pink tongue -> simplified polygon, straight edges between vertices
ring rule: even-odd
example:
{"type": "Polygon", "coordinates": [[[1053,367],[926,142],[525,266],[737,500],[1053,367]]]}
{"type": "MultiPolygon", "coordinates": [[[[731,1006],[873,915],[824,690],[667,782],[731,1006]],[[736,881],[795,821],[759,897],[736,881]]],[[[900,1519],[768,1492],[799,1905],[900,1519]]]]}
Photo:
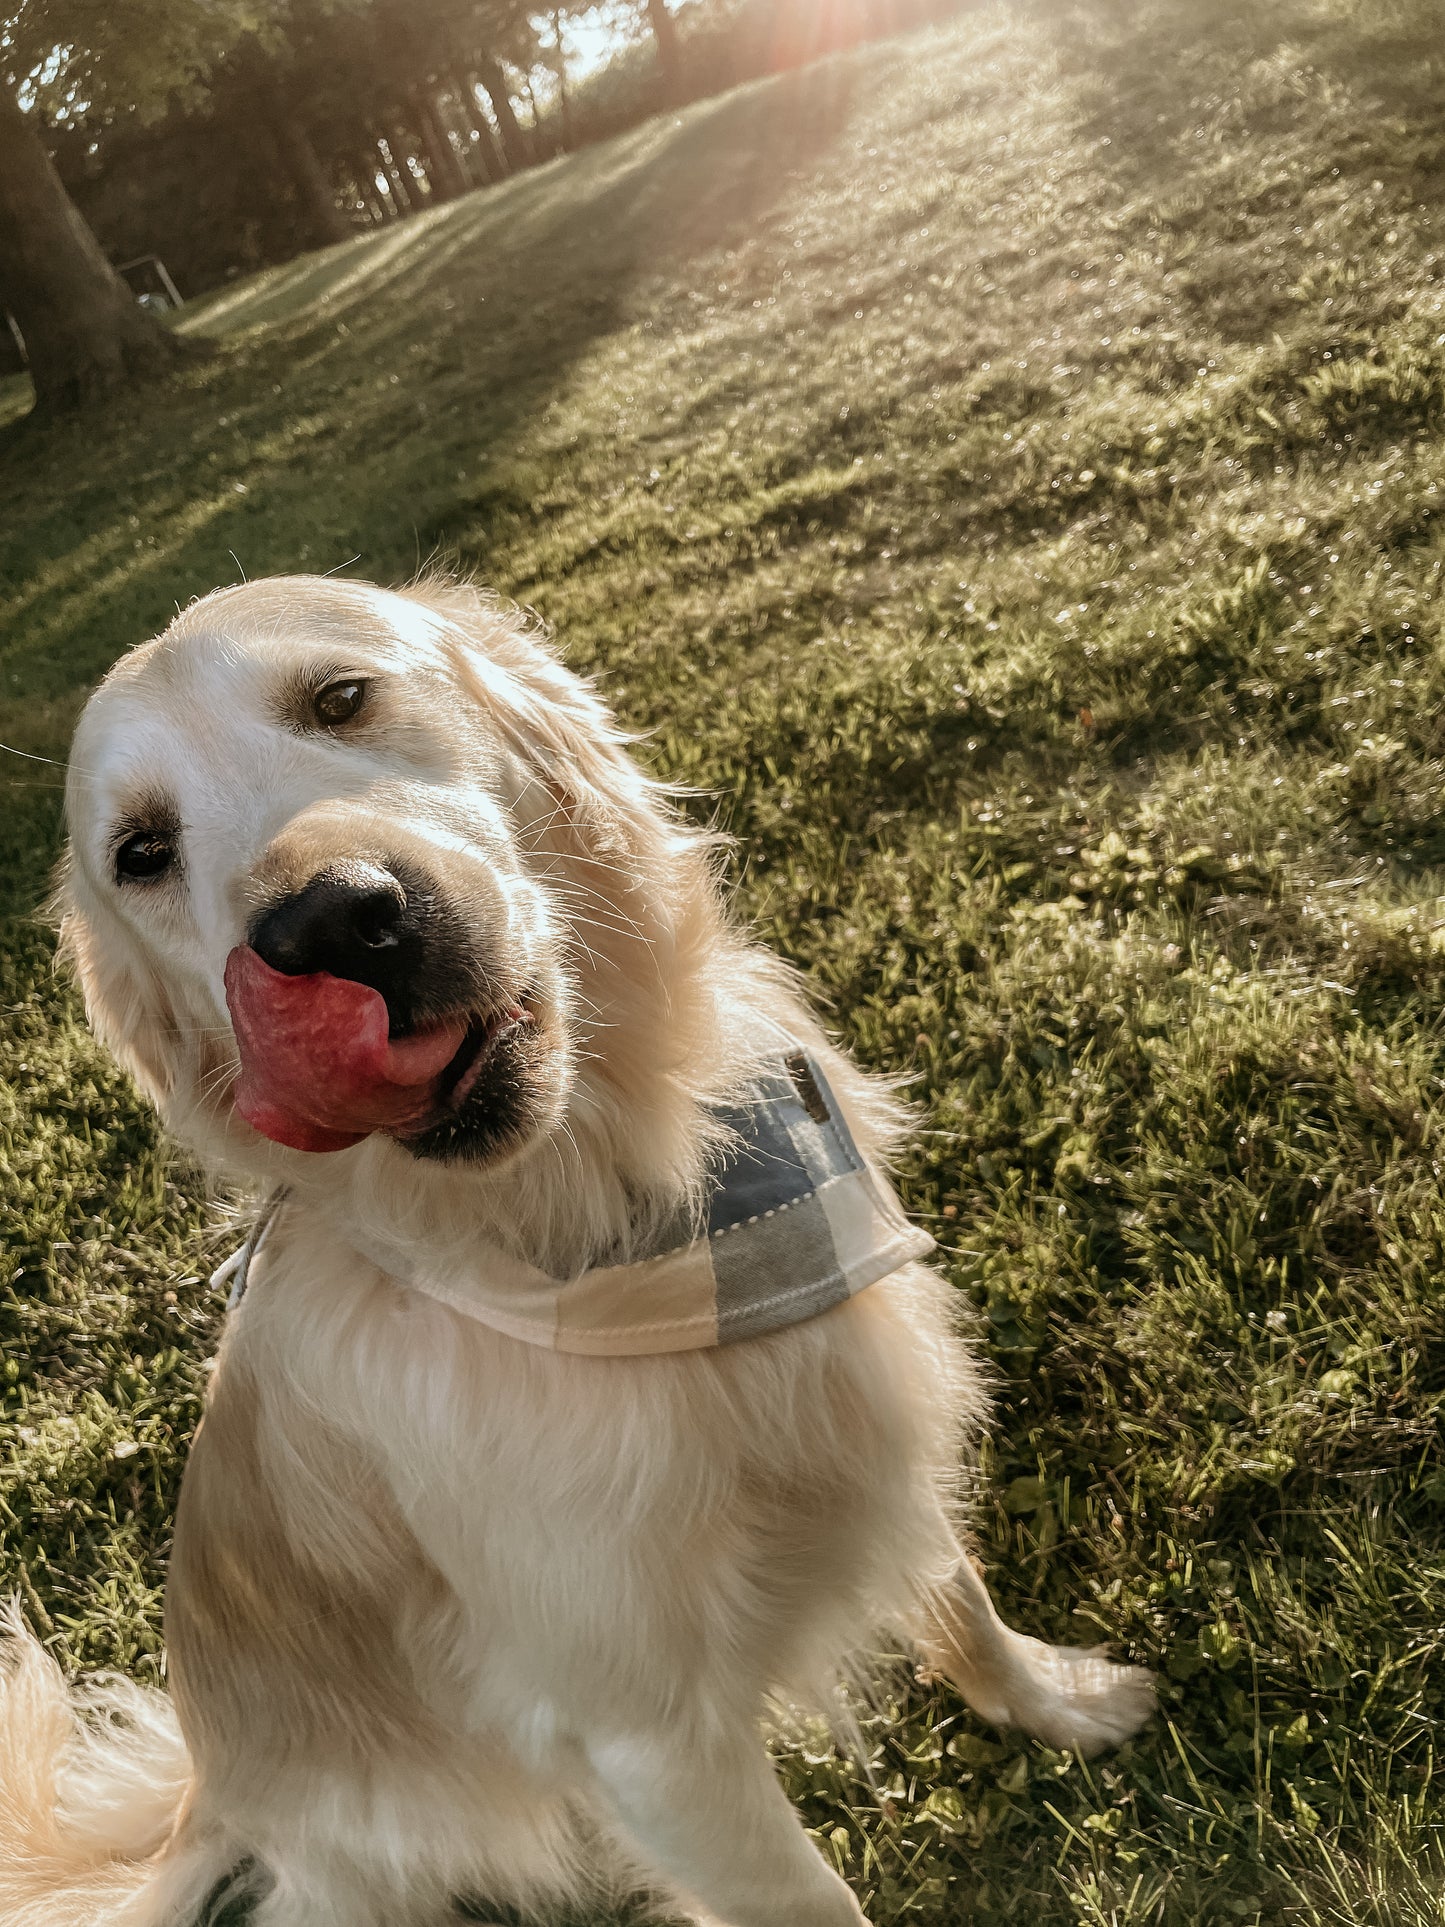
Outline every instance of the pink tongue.
{"type": "Polygon", "coordinates": [[[224,977],[227,1001],[240,1053],[241,1072],[234,1096],[235,1110],[263,1135],[290,1148],[319,1152],[347,1148],[378,1129],[401,1133],[421,1127],[436,1110],[435,1081],[460,1048],[467,1031],[464,1022],[445,1023],[404,1039],[390,1040],[387,1008],[381,994],[365,985],[322,972],[292,976],[273,970],[252,947],[240,944],[229,954],[224,977]]]}

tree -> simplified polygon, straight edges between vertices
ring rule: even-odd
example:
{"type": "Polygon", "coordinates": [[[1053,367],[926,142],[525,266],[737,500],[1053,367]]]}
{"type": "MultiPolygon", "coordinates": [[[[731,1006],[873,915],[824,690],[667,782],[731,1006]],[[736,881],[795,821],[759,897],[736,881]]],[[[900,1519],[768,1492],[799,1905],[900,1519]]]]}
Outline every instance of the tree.
{"type": "Polygon", "coordinates": [[[492,53],[488,52],[481,55],[473,55],[472,60],[477,76],[491,103],[498,128],[503,152],[509,169],[516,170],[526,167],[530,159],[529,145],[512,106],[509,88],[501,63],[492,53]]]}
{"type": "Polygon", "coordinates": [[[410,212],[419,212],[427,206],[427,197],[414,169],[409,136],[396,120],[390,120],[384,124],[383,133],[387,149],[392,163],[390,173],[394,188],[406,210],[410,212]]]}
{"type": "Polygon", "coordinates": [[[664,97],[669,102],[680,101],[683,89],[683,65],[677,26],[664,0],[646,0],[648,18],[655,40],[664,97]]]}
{"type": "Polygon", "coordinates": [[[562,144],[564,151],[572,151],[576,144],[574,119],[568,78],[565,43],[563,33],[563,15],[560,7],[552,7],[549,17],[553,43],[544,55],[556,78],[561,122],[562,144]]]}
{"type": "Polygon", "coordinates": [[[3,305],[13,313],[25,342],[38,410],[51,414],[78,407],[131,380],[164,372],[187,352],[186,344],[137,303],[134,293],[114,270],[67,193],[45,147],[33,115],[22,110],[9,83],[0,78],[0,269],[3,273],[3,305]]]}
{"type": "Polygon", "coordinates": [[[39,412],[50,413],[81,407],[133,380],[163,372],[195,351],[142,309],[110,263],[66,192],[45,145],[43,112],[47,105],[67,118],[104,117],[109,103],[145,100],[159,110],[170,93],[193,82],[239,22],[239,0],[198,7],[193,0],[128,0],[124,9],[97,7],[82,0],[13,0],[0,19],[0,269],[7,302],[24,336],[39,412]]]}
{"type": "Polygon", "coordinates": [[[469,185],[459,157],[429,89],[422,84],[412,89],[409,98],[413,120],[420,136],[426,171],[436,199],[451,199],[465,192],[469,185]]]}
{"type": "Polygon", "coordinates": [[[339,206],[335,190],[320,160],[307,130],[284,102],[273,104],[269,118],[278,151],[284,160],[299,203],[308,219],[312,236],[319,246],[347,239],[352,231],[351,224],[339,206]]]}
{"type": "Polygon", "coordinates": [[[432,79],[458,93],[474,127],[478,127],[476,97],[471,84],[478,83],[490,101],[505,172],[527,167],[532,157],[527,137],[517,119],[503,60],[525,70],[535,58],[536,43],[528,12],[528,0],[404,0],[413,32],[425,50],[432,79]]]}
{"type": "Polygon", "coordinates": [[[305,242],[322,247],[348,238],[353,229],[317,149],[302,106],[310,97],[306,34],[316,8],[294,5],[275,11],[264,33],[248,32],[219,59],[209,90],[210,111],[230,120],[246,150],[255,157],[259,179],[276,181],[299,213],[298,231],[305,242]]]}
{"type": "Polygon", "coordinates": [[[482,110],[472,81],[458,62],[449,69],[448,79],[470,137],[484,178],[489,181],[498,181],[506,177],[508,167],[494,131],[482,110]]]}

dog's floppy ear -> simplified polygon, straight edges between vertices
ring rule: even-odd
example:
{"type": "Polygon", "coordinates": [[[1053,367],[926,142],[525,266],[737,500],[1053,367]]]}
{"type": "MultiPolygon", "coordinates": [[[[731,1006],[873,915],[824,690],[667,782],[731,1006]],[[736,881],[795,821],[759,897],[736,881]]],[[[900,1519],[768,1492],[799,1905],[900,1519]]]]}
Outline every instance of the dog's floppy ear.
{"type": "Polygon", "coordinates": [[[515,753],[550,795],[549,826],[572,834],[592,854],[645,860],[672,842],[677,830],[659,804],[660,792],[628,752],[627,739],[590,685],[563,665],[544,641],[511,613],[463,585],[428,585],[405,592],[444,619],[457,671],[465,687],[501,727],[515,753]]]}
{"type": "Polygon", "coordinates": [[[160,1109],[182,1084],[185,1075],[183,1032],[160,979],[138,950],[128,932],[113,918],[98,919],[85,912],[68,883],[62,882],[55,904],[60,913],[60,962],[71,969],[79,983],[90,1027],[160,1109]]]}

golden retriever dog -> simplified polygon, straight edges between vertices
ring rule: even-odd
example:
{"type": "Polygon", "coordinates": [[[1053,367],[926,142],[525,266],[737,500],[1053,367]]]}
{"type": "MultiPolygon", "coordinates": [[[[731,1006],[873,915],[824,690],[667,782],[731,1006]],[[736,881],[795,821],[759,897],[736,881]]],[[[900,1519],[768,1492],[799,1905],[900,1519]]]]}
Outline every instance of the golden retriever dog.
{"type": "Polygon", "coordinates": [[[184,1479],[166,1601],[169,1697],[111,1679],[71,1688],[13,1614],[0,1665],[0,1918],[7,1927],[191,1927],[224,1890],[252,1892],[257,1927],[437,1927],[466,1905],[550,1913],[592,1893],[633,1891],[716,1927],[860,1927],[859,1902],[815,1849],[777,1784],[762,1732],[770,1705],[816,1703],[881,1636],[906,1638],[985,1717],[1081,1753],[1122,1740],[1149,1716],[1151,1676],[1004,1626],[960,1540],[960,1476],[986,1404],[952,1301],[882,1175],[899,1118],[891,1098],[829,1045],[783,967],[728,921],[709,838],[683,821],[629,754],[602,703],[521,621],[471,590],[282,578],[214,593],[114,667],[79,722],[69,780],[62,932],[96,1030],[211,1171],[247,1179],[266,1197],[184,1479]]]}

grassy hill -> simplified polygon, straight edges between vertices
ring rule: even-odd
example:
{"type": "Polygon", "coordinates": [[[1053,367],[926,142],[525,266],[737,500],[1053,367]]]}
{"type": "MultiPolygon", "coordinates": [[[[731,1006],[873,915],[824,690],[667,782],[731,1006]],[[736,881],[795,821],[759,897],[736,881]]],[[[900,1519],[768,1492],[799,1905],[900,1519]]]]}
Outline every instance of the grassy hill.
{"type": "MultiPolygon", "coordinates": [[[[98,422],[0,432],[0,741],[58,757],[86,685],[187,598],[241,572],[341,568],[392,581],[441,551],[546,615],[576,666],[597,671],[659,771],[706,790],[737,839],[736,896],[761,936],[803,965],[863,1058],[911,1074],[926,1123],[904,1177],[989,1345],[1000,1396],[980,1538],[1005,1610],[1048,1638],[1114,1640],[1161,1667],[1166,1718],[1124,1754],[1086,1768],[987,1731],[924,1683],[864,1721],[865,1759],[844,1759],[807,1734],[782,1747],[783,1777],[878,1923],[1441,1922],[1439,1731],[1445,1707],[1445,1195],[1445,618],[1445,51],[1437,5],[1337,0],[1022,0],[656,121],[624,140],[211,298],[186,324],[222,338],[214,361],[98,422]]],[[[57,841],[55,769],[2,756],[7,931],[0,985],[1,1575],[76,1660],[156,1673],[167,1522],[219,1315],[201,1280],[229,1239],[136,1100],[87,1039],[34,912],[57,841]]]]}

